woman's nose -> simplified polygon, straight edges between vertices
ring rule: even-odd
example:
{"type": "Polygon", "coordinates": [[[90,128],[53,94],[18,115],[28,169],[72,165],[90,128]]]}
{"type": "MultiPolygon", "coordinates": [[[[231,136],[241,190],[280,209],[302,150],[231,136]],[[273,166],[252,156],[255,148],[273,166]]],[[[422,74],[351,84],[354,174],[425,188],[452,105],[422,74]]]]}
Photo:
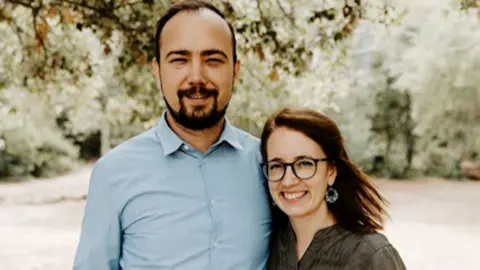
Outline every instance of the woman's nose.
{"type": "Polygon", "coordinates": [[[298,177],[293,173],[293,170],[291,166],[288,166],[285,171],[285,174],[282,180],[282,185],[285,186],[292,186],[296,185],[299,181],[298,177]]]}

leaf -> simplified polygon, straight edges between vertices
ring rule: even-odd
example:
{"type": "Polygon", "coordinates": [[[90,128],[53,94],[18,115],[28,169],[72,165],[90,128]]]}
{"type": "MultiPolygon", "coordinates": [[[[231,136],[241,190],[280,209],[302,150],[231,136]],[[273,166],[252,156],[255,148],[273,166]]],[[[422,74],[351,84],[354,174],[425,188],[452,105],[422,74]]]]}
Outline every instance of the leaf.
{"type": "Polygon", "coordinates": [[[62,20],[67,23],[70,24],[74,24],[76,21],[75,15],[73,11],[71,9],[64,7],[66,8],[62,8],[61,12],[62,20]]]}
{"type": "Polygon", "coordinates": [[[50,28],[48,24],[43,22],[38,24],[37,25],[36,34],[38,39],[40,39],[39,41],[44,44],[47,39],[48,33],[50,29],[50,28]]]}
{"type": "Polygon", "coordinates": [[[51,18],[57,16],[57,8],[55,7],[51,7],[47,9],[47,13],[46,17],[49,18],[51,18]]]}
{"type": "Polygon", "coordinates": [[[144,51],[137,51],[135,56],[137,65],[145,65],[148,61],[148,54],[144,51]]]}
{"type": "Polygon", "coordinates": [[[11,22],[12,20],[12,10],[11,6],[7,5],[8,6],[2,6],[0,9],[0,22],[4,20],[11,22]]]}
{"type": "Polygon", "coordinates": [[[278,74],[276,70],[274,68],[274,71],[273,69],[269,75],[270,80],[275,81],[279,80],[278,79],[278,74]]]}
{"type": "Polygon", "coordinates": [[[261,45],[262,44],[257,44],[255,48],[256,53],[259,55],[261,61],[264,61],[265,59],[265,54],[261,45]]]}
{"type": "Polygon", "coordinates": [[[37,37],[35,39],[35,50],[38,55],[41,53],[42,47],[42,41],[37,34],[37,37]]]}
{"type": "Polygon", "coordinates": [[[111,53],[111,49],[109,45],[107,44],[105,44],[104,49],[105,56],[106,54],[107,56],[111,53]]]}

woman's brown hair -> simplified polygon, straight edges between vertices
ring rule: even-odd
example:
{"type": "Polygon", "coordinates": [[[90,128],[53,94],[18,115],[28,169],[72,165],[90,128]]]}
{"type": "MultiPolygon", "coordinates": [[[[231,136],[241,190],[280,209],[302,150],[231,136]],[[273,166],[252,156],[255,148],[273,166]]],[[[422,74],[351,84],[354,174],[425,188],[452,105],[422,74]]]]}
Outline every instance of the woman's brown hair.
{"type": "MultiPolygon", "coordinates": [[[[350,231],[360,233],[369,233],[378,231],[383,229],[383,221],[386,214],[385,206],[387,202],[380,194],[369,179],[350,159],[347,153],[344,145],[344,141],[337,126],[331,119],[324,115],[311,109],[301,108],[286,108],[269,117],[266,122],[261,137],[261,152],[264,161],[267,161],[267,152],[266,145],[271,134],[279,127],[283,127],[300,132],[316,142],[323,150],[329,160],[330,165],[336,166],[337,172],[337,177],[332,187],[337,190],[339,197],[337,201],[331,204],[326,204],[340,226],[350,231]]],[[[280,222],[285,218],[284,214],[279,212],[273,214],[274,222],[280,222]]]]}

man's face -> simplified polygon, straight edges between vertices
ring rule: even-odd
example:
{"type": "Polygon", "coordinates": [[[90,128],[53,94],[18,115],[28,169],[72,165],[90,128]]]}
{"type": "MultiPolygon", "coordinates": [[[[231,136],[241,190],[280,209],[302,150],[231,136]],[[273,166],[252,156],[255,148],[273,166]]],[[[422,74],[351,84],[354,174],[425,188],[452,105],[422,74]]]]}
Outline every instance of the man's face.
{"type": "Polygon", "coordinates": [[[160,37],[160,64],[153,63],[157,81],[162,90],[169,112],[178,123],[189,129],[200,130],[212,127],[223,118],[232,93],[233,83],[239,70],[239,62],[233,64],[233,47],[231,34],[227,24],[221,17],[209,10],[202,10],[194,12],[180,12],[167,22],[160,37]]]}

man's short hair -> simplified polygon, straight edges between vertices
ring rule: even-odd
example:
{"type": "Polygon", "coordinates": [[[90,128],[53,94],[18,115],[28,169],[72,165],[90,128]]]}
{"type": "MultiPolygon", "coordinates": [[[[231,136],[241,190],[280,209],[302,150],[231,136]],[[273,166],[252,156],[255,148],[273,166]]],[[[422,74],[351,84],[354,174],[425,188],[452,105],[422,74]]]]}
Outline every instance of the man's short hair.
{"type": "Polygon", "coordinates": [[[208,2],[200,0],[186,0],[175,4],[170,7],[162,17],[158,20],[157,24],[155,45],[155,51],[156,59],[159,64],[160,60],[160,39],[162,31],[167,22],[177,14],[181,12],[190,11],[198,11],[204,9],[210,10],[214,12],[222,18],[227,24],[230,30],[232,38],[233,54],[234,65],[237,59],[236,46],[236,39],[233,27],[226,19],[223,13],[217,8],[212,4],[208,2]]]}

